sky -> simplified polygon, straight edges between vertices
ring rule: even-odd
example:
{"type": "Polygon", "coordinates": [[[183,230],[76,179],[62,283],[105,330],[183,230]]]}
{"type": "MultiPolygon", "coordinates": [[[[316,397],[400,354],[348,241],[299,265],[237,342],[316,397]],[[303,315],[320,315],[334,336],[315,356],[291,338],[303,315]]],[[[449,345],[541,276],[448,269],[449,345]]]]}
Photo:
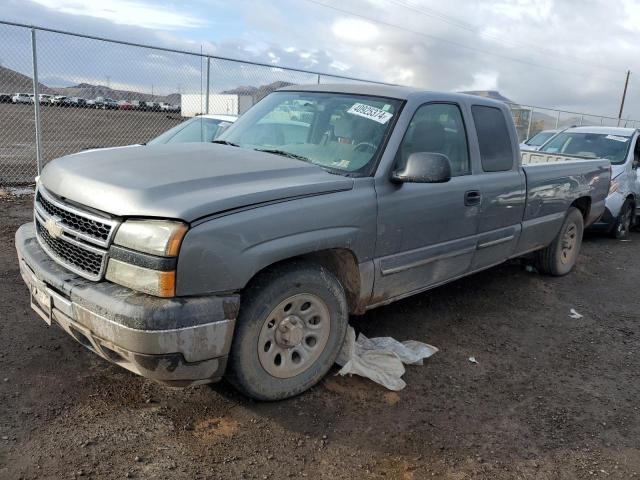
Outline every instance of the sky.
{"type": "MultiPolygon", "coordinates": [[[[631,74],[623,118],[640,119],[640,0],[447,0],[197,0],[186,2],[167,0],[1,0],[0,20],[4,20],[189,51],[266,63],[274,68],[242,66],[222,61],[212,61],[210,74],[213,91],[240,85],[260,85],[278,79],[302,83],[317,82],[315,75],[285,73],[278,67],[291,67],[445,91],[476,90],[497,90],[517,103],[617,117],[627,69],[631,74]]],[[[38,34],[40,80],[50,86],[68,86],[82,81],[159,94],[201,91],[205,68],[199,57],[117,45],[43,32],[38,34]]],[[[28,74],[31,67],[29,31],[0,25],[0,64],[28,74]]]]}

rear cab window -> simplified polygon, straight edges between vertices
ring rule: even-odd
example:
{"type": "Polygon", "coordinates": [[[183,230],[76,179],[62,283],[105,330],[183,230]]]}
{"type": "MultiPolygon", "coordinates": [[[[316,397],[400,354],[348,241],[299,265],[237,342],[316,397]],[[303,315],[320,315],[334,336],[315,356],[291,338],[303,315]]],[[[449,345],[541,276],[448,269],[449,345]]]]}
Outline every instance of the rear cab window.
{"type": "Polygon", "coordinates": [[[514,163],[514,157],[511,140],[504,114],[499,108],[481,105],[473,105],[471,108],[479,145],[482,169],[485,172],[495,172],[512,170],[514,163]]]}

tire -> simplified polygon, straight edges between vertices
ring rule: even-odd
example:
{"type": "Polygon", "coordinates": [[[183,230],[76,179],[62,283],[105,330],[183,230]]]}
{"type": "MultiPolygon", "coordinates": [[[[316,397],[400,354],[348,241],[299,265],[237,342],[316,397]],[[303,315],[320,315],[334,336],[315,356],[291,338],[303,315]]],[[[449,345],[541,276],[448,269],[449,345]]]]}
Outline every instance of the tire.
{"type": "Polygon", "coordinates": [[[584,222],[582,214],[577,208],[571,207],[568,212],[558,234],[550,245],[536,253],[536,267],[542,273],[555,276],[562,276],[568,274],[573,268],[577,260],[581,246],[584,228],[584,222]]]}
{"type": "Polygon", "coordinates": [[[343,287],[332,273],[318,265],[301,260],[275,267],[261,274],[251,282],[243,296],[228,361],[227,378],[241,393],[258,400],[269,401],[280,400],[300,394],[321,380],[334,363],[342,346],[348,325],[348,308],[343,287]]]}
{"type": "Polygon", "coordinates": [[[633,215],[635,208],[632,202],[628,198],[622,206],[619,213],[614,222],[609,233],[611,237],[619,240],[627,237],[633,225],[633,215]]]}

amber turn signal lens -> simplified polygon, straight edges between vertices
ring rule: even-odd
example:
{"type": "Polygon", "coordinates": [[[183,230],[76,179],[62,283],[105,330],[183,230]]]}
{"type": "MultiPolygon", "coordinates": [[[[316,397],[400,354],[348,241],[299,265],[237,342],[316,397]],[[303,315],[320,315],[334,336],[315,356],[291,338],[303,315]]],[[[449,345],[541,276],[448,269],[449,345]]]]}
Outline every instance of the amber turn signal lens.
{"type": "Polygon", "coordinates": [[[146,268],[124,262],[114,259],[110,259],[108,265],[106,273],[106,279],[113,282],[140,292],[159,297],[171,297],[175,296],[175,270],[169,271],[160,271],[146,268]]]}

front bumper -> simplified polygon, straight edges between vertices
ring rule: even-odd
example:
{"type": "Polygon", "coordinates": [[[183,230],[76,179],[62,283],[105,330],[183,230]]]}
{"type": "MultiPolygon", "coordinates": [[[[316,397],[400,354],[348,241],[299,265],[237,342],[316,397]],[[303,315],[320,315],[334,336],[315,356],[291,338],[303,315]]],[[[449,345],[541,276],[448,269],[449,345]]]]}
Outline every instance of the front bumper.
{"type": "Polygon", "coordinates": [[[38,243],[33,223],[21,225],[16,233],[15,239],[21,274],[30,291],[32,308],[49,324],[57,324],[77,341],[103,358],[139,375],[173,386],[185,386],[218,381],[224,374],[239,305],[239,295],[193,297],[165,299],[146,295],[106,281],[94,282],[83,279],[60,266],[47,255],[38,243]]]}

